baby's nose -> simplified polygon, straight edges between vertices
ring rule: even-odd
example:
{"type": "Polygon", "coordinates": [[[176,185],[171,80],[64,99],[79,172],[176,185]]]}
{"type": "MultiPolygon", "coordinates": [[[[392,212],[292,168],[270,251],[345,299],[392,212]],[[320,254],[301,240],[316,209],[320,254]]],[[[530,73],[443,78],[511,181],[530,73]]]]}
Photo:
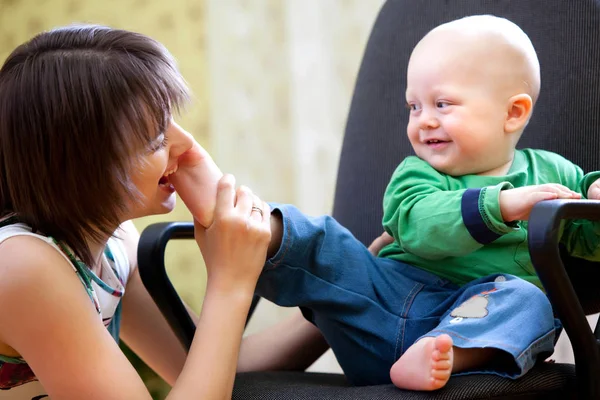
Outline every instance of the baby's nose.
{"type": "Polygon", "coordinates": [[[434,114],[428,111],[424,110],[422,110],[419,121],[420,128],[423,129],[429,129],[436,128],[439,126],[439,122],[435,115],[434,114]]]}

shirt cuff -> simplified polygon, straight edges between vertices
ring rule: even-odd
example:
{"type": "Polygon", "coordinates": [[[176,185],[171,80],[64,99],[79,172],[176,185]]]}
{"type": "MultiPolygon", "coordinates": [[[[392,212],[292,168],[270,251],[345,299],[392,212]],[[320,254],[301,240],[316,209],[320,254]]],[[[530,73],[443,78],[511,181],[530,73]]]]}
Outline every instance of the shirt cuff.
{"type": "Polygon", "coordinates": [[[474,189],[468,189],[464,192],[461,203],[461,211],[464,223],[467,229],[471,235],[478,243],[485,244],[491,243],[503,235],[519,228],[517,224],[504,222],[501,215],[499,201],[499,195],[501,190],[511,189],[514,187],[508,182],[503,182],[498,185],[474,189]]]}
{"type": "Polygon", "coordinates": [[[600,171],[594,171],[596,172],[591,172],[585,175],[581,181],[580,183],[580,187],[579,188],[583,197],[583,198],[587,198],[587,194],[590,186],[598,179],[600,178],[600,171]]]}

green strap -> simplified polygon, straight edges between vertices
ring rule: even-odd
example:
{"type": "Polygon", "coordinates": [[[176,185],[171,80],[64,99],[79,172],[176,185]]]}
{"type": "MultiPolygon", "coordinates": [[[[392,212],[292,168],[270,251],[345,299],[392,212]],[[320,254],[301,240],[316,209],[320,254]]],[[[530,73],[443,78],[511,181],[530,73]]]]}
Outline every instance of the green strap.
{"type": "Polygon", "coordinates": [[[19,357],[19,358],[12,357],[6,356],[0,354],[0,363],[17,364],[26,364],[26,361],[19,357]]]}

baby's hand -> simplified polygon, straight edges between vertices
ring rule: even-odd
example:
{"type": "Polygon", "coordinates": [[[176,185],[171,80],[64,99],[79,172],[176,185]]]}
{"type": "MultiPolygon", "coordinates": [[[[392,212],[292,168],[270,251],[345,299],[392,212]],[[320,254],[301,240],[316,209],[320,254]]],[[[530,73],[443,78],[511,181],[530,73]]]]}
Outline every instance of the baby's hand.
{"type": "Polygon", "coordinates": [[[183,201],[192,214],[195,220],[207,229],[212,223],[216,202],[218,182],[223,175],[206,150],[195,142],[192,148],[178,158],[178,168],[176,172],[170,176],[170,180],[183,201]]]}
{"type": "Polygon", "coordinates": [[[562,199],[580,199],[581,195],[560,184],[546,184],[542,185],[535,185],[512,189],[502,190],[499,198],[501,215],[504,221],[508,222],[520,220],[527,220],[534,205],[543,200],[562,199]]]}
{"type": "Polygon", "coordinates": [[[600,178],[598,179],[592,183],[588,189],[587,196],[588,199],[595,200],[600,200],[600,178]]]}
{"type": "Polygon", "coordinates": [[[370,253],[374,256],[377,256],[380,251],[386,246],[394,241],[393,237],[386,232],[383,232],[380,236],[375,239],[369,246],[368,249],[370,253]]]}

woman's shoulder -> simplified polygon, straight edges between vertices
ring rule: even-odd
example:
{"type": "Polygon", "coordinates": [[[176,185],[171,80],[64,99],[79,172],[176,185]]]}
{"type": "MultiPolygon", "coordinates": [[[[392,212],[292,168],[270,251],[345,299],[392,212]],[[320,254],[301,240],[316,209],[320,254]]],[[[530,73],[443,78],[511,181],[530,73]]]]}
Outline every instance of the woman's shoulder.
{"type": "MultiPolygon", "coordinates": [[[[59,247],[55,244],[53,240],[49,237],[33,232],[29,226],[23,223],[14,223],[6,225],[0,226],[0,260],[8,260],[9,257],[13,261],[16,259],[31,259],[35,260],[41,258],[46,258],[48,252],[62,254],[59,247]]],[[[66,257],[62,257],[67,261],[66,257]]]]}
{"type": "Polygon", "coordinates": [[[0,244],[1,244],[9,239],[14,237],[25,236],[33,237],[41,240],[47,243],[52,243],[51,239],[42,235],[32,232],[32,229],[27,224],[17,222],[4,225],[0,222],[0,244]]]}
{"type": "MultiPolygon", "coordinates": [[[[44,385],[50,382],[47,388],[60,386],[61,379],[74,374],[87,375],[84,381],[91,380],[90,370],[84,368],[85,359],[110,357],[115,341],[108,340],[107,331],[76,274],[71,269],[60,253],[31,236],[19,236],[6,241],[0,247],[0,332],[0,336],[5,344],[17,350],[26,360],[38,377],[44,377],[44,385]],[[60,360],[60,367],[55,363],[48,363],[48,360],[60,360]]],[[[111,364],[103,361],[103,365],[111,364]]]]}
{"type": "MultiPolygon", "coordinates": [[[[24,270],[37,272],[41,269],[46,269],[49,265],[58,264],[70,265],[68,258],[62,253],[58,247],[51,239],[44,236],[33,233],[25,227],[13,226],[0,228],[0,275],[5,278],[10,271],[19,271],[24,270]]],[[[72,269],[66,269],[68,273],[72,273],[72,269]]],[[[1,279],[3,282],[10,279],[1,279]]]]}
{"type": "Polygon", "coordinates": [[[33,232],[29,226],[23,223],[17,222],[15,223],[0,225],[0,259],[6,263],[10,259],[12,263],[17,262],[29,262],[34,263],[40,260],[48,260],[48,254],[59,254],[63,260],[70,263],[68,257],[63,253],[55,242],[49,237],[33,232]]]}
{"type": "MultiPolygon", "coordinates": [[[[15,329],[14,324],[20,324],[30,320],[26,317],[42,313],[53,314],[46,310],[52,309],[54,301],[54,294],[69,291],[81,291],[76,287],[81,285],[78,281],[68,260],[64,258],[60,252],[55,250],[47,243],[32,235],[16,235],[0,243],[0,306],[0,326],[5,327],[11,332],[15,329]]],[[[4,340],[9,332],[0,328],[4,340]]]]}
{"type": "MultiPolygon", "coordinates": [[[[55,268],[58,264],[67,262],[46,242],[44,237],[34,234],[25,226],[10,225],[12,226],[0,228],[0,328],[0,335],[3,339],[9,334],[3,329],[13,330],[23,316],[33,310],[38,310],[48,303],[44,297],[48,288],[60,284],[61,277],[74,274],[67,268],[55,268]],[[65,275],[61,275],[61,271],[66,271],[65,275]]],[[[17,352],[0,339],[0,354],[12,357],[19,357],[17,352]]]]}

